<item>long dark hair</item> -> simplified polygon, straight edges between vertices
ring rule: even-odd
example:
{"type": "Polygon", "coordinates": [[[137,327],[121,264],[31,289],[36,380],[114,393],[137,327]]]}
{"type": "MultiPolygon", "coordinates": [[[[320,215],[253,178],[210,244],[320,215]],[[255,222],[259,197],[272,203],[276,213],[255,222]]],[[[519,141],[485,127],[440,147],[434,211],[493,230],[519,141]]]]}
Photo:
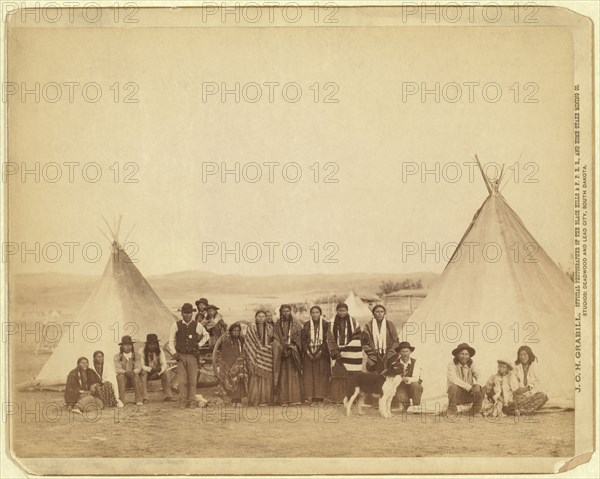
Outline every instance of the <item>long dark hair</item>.
{"type": "Polygon", "coordinates": [[[79,357],[77,361],[77,367],[79,370],[79,366],[80,362],[84,360],[88,362],[88,368],[89,366],[89,360],[85,357],[79,357]]]}
{"type": "Polygon", "coordinates": [[[517,357],[515,363],[516,365],[520,364],[520,362],[519,355],[521,351],[526,351],[528,355],[530,361],[526,364],[529,365],[532,363],[537,360],[537,358],[534,354],[532,350],[529,346],[524,345],[518,348],[517,357]]]}
{"type": "MultiPolygon", "coordinates": [[[[150,352],[148,346],[151,343],[146,343],[144,347],[144,365],[148,366],[149,362],[149,354],[150,352]]],[[[154,353],[160,355],[160,346],[161,345],[157,344],[157,351],[154,353]]]]}
{"type": "Polygon", "coordinates": [[[285,309],[289,309],[290,311],[290,317],[292,321],[293,319],[293,310],[290,304],[282,304],[279,309],[279,319],[282,320],[282,310],[285,309]]]}
{"type": "MultiPolygon", "coordinates": [[[[337,342],[339,337],[339,333],[343,327],[344,329],[344,338],[346,343],[350,341],[352,337],[352,324],[353,318],[349,314],[343,319],[336,314],[334,318],[332,329],[335,341],[337,342]],[[344,320],[344,325],[339,324],[344,320]],[[345,322],[347,319],[347,323],[345,322]]],[[[359,327],[357,324],[357,329],[359,327]]],[[[356,328],[355,333],[356,335],[356,328]]]]}
{"type": "MultiPolygon", "coordinates": [[[[473,360],[470,358],[469,358],[466,364],[469,368],[473,364],[473,360]]],[[[454,356],[453,362],[455,363],[453,364],[458,364],[459,362],[458,356],[454,356]]]]}
{"type": "MultiPolygon", "coordinates": [[[[132,348],[131,350],[132,356],[132,360],[136,361],[135,360],[136,356],[135,350],[135,346],[136,345],[132,344],[132,348]]],[[[124,353],[123,349],[123,345],[121,345],[120,348],[120,356],[122,360],[122,358],[124,353]]]]}
{"type": "Polygon", "coordinates": [[[102,377],[103,373],[104,361],[104,355],[103,351],[98,350],[93,353],[93,366],[95,371],[102,377]],[[102,354],[103,358],[103,360],[102,365],[98,366],[96,364],[96,356],[100,354],[102,354]]]}

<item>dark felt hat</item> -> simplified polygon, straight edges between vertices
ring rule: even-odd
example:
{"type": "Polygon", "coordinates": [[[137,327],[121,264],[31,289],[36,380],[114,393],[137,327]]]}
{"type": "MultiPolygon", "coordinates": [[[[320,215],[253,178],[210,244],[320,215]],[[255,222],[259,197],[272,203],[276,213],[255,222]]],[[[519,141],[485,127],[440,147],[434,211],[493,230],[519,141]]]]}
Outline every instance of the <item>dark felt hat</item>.
{"type": "Polygon", "coordinates": [[[128,344],[132,345],[134,344],[132,339],[131,336],[126,335],[124,336],[123,336],[121,341],[119,344],[119,345],[123,345],[128,344]]]}
{"type": "Polygon", "coordinates": [[[196,309],[189,303],[185,303],[181,308],[181,312],[184,313],[189,313],[196,312],[196,309]]]}
{"type": "Polygon", "coordinates": [[[452,351],[452,355],[455,356],[463,350],[467,349],[469,353],[472,358],[475,354],[475,349],[467,344],[468,343],[461,343],[452,351]]]}
{"type": "Polygon", "coordinates": [[[206,306],[207,311],[208,309],[212,309],[216,311],[220,309],[219,307],[218,307],[214,305],[210,304],[206,306]]]}
{"type": "Polygon", "coordinates": [[[158,336],[156,334],[152,333],[148,334],[147,333],[146,342],[147,343],[154,343],[158,344],[159,342],[158,336]]]}
{"type": "Polygon", "coordinates": [[[207,299],[205,298],[200,298],[199,300],[195,301],[196,306],[200,306],[198,305],[203,304],[206,306],[210,305],[209,304],[207,299]]]}
{"type": "Polygon", "coordinates": [[[415,347],[411,346],[409,342],[402,342],[399,344],[398,351],[399,351],[405,348],[407,348],[411,350],[412,353],[415,349],[415,347]]]}

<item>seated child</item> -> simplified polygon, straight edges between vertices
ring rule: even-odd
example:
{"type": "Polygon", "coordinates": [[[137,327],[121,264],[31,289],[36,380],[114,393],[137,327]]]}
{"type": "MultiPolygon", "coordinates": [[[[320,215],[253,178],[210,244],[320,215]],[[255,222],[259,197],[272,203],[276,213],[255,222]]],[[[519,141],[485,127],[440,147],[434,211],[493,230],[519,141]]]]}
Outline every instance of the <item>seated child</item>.
{"type": "Polygon", "coordinates": [[[485,387],[485,394],[482,409],[482,413],[484,417],[506,417],[506,409],[513,401],[513,393],[518,387],[518,380],[512,371],[513,367],[510,361],[504,360],[497,360],[498,367],[497,373],[492,375],[489,379],[485,387]]]}

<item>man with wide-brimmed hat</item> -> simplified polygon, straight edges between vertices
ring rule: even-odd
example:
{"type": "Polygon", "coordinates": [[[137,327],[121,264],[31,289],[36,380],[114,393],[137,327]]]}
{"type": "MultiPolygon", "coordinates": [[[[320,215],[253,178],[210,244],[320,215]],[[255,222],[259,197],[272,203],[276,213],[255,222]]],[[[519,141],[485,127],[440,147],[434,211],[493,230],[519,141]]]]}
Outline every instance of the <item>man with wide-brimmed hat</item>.
{"type": "Polygon", "coordinates": [[[142,390],[140,374],[141,370],[141,362],[139,356],[137,356],[134,350],[134,344],[130,335],[123,336],[119,344],[120,350],[114,357],[114,363],[119,395],[118,402],[118,407],[124,407],[127,385],[133,385],[135,393],[135,401],[138,406],[143,405],[142,398],[142,390]]]}
{"type": "Polygon", "coordinates": [[[153,333],[147,334],[145,345],[138,350],[138,355],[141,359],[141,378],[143,402],[145,405],[148,401],[148,394],[147,385],[149,380],[153,380],[160,379],[163,391],[164,401],[174,401],[171,389],[168,369],[168,365],[164,351],[160,348],[158,336],[153,333]]]}
{"type": "Polygon", "coordinates": [[[466,343],[461,343],[452,351],[453,359],[448,365],[447,372],[448,414],[457,414],[457,405],[473,404],[472,412],[475,414],[481,413],[482,401],[483,400],[482,389],[479,380],[479,372],[474,363],[472,358],[475,354],[475,349],[466,343]]]}
{"type": "Polygon", "coordinates": [[[177,376],[179,392],[179,400],[181,408],[196,408],[197,404],[195,399],[197,382],[199,348],[208,341],[208,334],[201,324],[192,318],[192,314],[196,311],[190,303],[185,303],[181,308],[182,319],[174,323],[171,329],[169,343],[174,348],[176,352],[173,356],[177,361],[177,376]]]}
{"type": "Polygon", "coordinates": [[[409,410],[412,400],[412,406],[419,406],[421,401],[423,390],[420,364],[417,364],[417,360],[411,357],[411,353],[416,349],[408,342],[404,341],[400,342],[398,350],[400,355],[399,366],[401,372],[402,380],[397,389],[396,396],[399,402],[403,407],[405,411],[409,410]]]}

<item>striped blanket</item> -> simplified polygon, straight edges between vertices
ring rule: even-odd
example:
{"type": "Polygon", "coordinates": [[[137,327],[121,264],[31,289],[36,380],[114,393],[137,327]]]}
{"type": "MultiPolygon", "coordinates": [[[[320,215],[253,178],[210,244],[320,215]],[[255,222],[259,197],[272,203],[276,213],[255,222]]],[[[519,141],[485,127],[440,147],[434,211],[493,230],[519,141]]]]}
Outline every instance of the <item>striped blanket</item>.
{"type": "Polygon", "coordinates": [[[247,367],[251,374],[256,374],[262,376],[266,376],[272,374],[273,368],[273,351],[271,343],[271,339],[273,335],[273,327],[269,324],[265,324],[266,345],[262,343],[255,324],[251,324],[248,328],[247,332],[245,336],[244,353],[246,360],[247,367]]]}
{"type": "Polygon", "coordinates": [[[340,347],[340,360],[348,372],[360,372],[362,369],[363,352],[361,344],[360,337],[354,337],[348,344],[340,347]]]}

